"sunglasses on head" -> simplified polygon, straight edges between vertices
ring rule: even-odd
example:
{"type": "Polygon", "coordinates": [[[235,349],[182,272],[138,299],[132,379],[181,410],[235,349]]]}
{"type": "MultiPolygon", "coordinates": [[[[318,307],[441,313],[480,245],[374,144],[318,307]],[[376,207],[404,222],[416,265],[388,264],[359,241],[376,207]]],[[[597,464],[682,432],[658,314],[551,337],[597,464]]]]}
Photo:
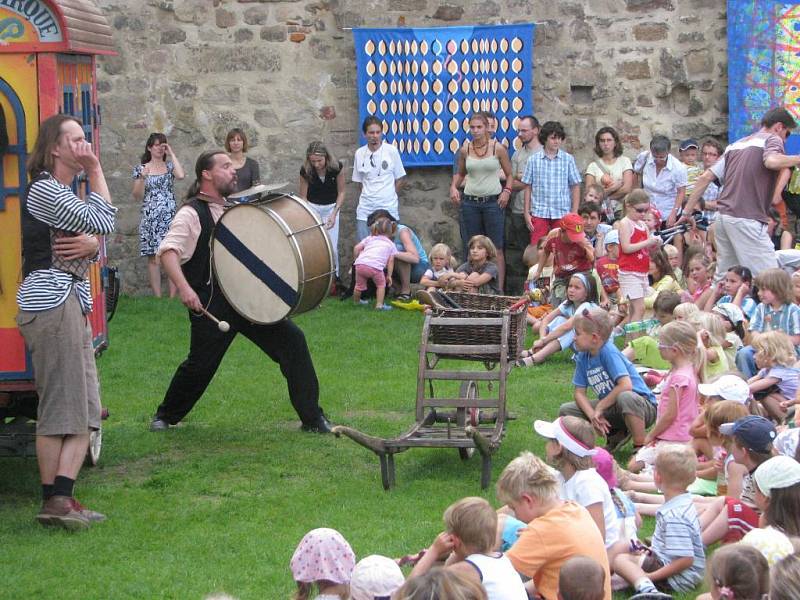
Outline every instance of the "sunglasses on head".
{"type": "Polygon", "coordinates": [[[645,214],[650,210],[649,205],[648,207],[640,208],[635,207],[635,211],[640,214],[645,214]]]}

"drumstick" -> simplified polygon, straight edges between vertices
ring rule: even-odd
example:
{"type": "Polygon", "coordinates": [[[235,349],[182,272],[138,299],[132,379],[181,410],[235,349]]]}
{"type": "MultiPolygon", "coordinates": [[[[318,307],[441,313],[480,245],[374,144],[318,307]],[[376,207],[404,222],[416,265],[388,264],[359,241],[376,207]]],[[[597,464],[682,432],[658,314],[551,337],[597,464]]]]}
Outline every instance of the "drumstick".
{"type": "Polygon", "coordinates": [[[223,320],[223,321],[218,320],[215,316],[210,313],[204,308],[201,307],[200,311],[207,317],[217,324],[218,328],[221,332],[227,332],[230,330],[230,326],[228,322],[223,320]]]}
{"type": "Polygon", "coordinates": [[[510,306],[509,306],[508,310],[512,312],[520,308],[529,301],[527,297],[524,297],[519,300],[510,306]]]}

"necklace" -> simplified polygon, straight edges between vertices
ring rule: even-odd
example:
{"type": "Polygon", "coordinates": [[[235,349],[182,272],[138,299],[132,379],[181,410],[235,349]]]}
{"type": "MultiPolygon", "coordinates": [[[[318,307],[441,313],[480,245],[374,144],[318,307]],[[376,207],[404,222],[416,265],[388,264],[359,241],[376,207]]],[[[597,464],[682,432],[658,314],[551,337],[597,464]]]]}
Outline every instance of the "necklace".
{"type": "Polygon", "coordinates": [[[477,158],[483,158],[487,156],[489,143],[488,141],[482,146],[480,147],[484,149],[483,154],[479,153],[479,147],[473,143],[473,147],[474,153],[477,158]]]}

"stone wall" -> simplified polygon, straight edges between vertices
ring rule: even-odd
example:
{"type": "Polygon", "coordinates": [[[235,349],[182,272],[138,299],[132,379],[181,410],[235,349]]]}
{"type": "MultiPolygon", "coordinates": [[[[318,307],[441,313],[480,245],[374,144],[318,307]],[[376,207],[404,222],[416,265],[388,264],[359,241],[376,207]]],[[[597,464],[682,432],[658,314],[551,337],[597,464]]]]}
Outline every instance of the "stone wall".
{"type": "MultiPolygon", "coordinates": [[[[296,181],[305,148],[310,140],[323,139],[349,168],[359,135],[352,26],[440,26],[481,23],[536,22],[534,105],[539,120],[561,120],[567,131],[566,149],[574,153],[581,169],[591,160],[594,131],[608,123],[619,130],[631,158],[657,132],[676,140],[689,136],[727,136],[726,14],[722,0],[461,0],[97,0],[113,28],[119,56],[100,58],[98,86],[102,108],[102,159],[116,203],[121,206],[118,229],[110,244],[111,261],[121,268],[127,293],[146,290],[145,260],[138,257],[139,205],[132,200],[130,174],[151,131],[164,131],[190,174],[201,150],[221,146],[225,134],[232,126],[244,127],[251,139],[251,155],[260,162],[263,181],[296,181]]],[[[440,240],[459,247],[457,216],[448,200],[449,168],[412,169],[400,200],[402,220],[418,231],[427,247],[440,240]]],[[[356,186],[349,184],[342,220],[341,254],[346,265],[353,244],[356,186]]],[[[189,182],[180,182],[176,191],[182,196],[189,182]]]]}

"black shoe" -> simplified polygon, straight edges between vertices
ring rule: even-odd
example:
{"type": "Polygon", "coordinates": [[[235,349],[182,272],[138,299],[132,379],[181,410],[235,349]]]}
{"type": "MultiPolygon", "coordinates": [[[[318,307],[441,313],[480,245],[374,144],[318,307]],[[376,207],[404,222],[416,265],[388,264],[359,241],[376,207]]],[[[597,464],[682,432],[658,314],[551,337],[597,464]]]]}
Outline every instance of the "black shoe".
{"type": "Polygon", "coordinates": [[[305,432],[314,433],[331,433],[333,427],[324,415],[321,415],[318,419],[311,423],[301,424],[301,430],[305,432]]]}
{"type": "Polygon", "coordinates": [[[170,424],[164,420],[158,417],[154,417],[150,424],[149,430],[154,432],[161,431],[165,431],[170,428],[170,424]]]}

